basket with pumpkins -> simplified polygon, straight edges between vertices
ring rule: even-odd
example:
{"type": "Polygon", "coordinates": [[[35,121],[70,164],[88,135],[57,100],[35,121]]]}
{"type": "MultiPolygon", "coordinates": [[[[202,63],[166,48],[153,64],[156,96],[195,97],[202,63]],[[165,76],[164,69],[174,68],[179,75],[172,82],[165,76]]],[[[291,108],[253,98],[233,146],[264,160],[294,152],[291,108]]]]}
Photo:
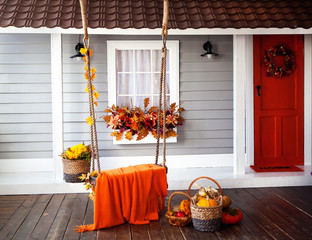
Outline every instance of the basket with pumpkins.
{"type": "Polygon", "coordinates": [[[208,177],[199,177],[192,181],[190,185],[188,191],[189,196],[192,187],[194,183],[199,189],[195,195],[191,198],[191,202],[190,206],[193,225],[196,230],[213,232],[219,230],[222,222],[222,211],[223,207],[227,207],[231,202],[230,198],[224,195],[222,189],[216,180],[208,177]],[[195,182],[200,179],[208,179],[214,182],[218,187],[219,191],[211,186],[207,187],[201,187],[195,182]]]}
{"type": "Polygon", "coordinates": [[[176,226],[184,226],[191,222],[190,202],[191,198],[189,195],[183,192],[178,191],[173,193],[172,193],[169,198],[168,205],[168,210],[165,215],[171,225],[176,226]],[[174,195],[180,195],[178,194],[186,196],[189,199],[182,200],[180,204],[176,206],[172,207],[172,199],[174,195]]]}

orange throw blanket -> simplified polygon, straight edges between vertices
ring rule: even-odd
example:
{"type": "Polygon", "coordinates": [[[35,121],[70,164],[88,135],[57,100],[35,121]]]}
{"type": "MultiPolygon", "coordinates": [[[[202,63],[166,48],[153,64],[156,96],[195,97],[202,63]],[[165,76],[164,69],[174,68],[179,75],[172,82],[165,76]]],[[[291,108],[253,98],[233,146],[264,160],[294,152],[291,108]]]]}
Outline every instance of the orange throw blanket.
{"type": "Polygon", "coordinates": [[[151,220],[158,220],[158,212],[164,208],[164,197],[167,196],[167,185],[166,172],[165,168],[152,164],[141,164],[143,165],[132,166],[116,169],[101,171],[100,175],[97,177],[96,184],[94,204],[94,224],[82,226],[77,226],[76,231],[81,232],[88,231],[115,226],[127,222],[134,224],[147,224],[151,220]]]}

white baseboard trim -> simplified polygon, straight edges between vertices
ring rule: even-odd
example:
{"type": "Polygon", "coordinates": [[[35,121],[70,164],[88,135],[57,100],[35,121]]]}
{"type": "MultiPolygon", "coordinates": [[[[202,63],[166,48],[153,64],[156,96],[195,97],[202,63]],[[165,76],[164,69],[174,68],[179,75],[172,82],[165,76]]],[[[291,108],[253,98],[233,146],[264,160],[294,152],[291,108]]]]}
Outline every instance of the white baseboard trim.
{"type": "Polygon", "coordinates": [[[53,171],[54,169],[54,165],[53,158],[38,158],[34,159],[0,159],[0,163],[1,167],[0,169],[0,173],[17,172],[46,172],[53,171]]]}
{"type": "MultiPolygon", "coordinates": [[[[201,168],[210,167],[226,167],[233,166],[233,154],[207,154],[203,155],[168,155],[166,158],[166,165],[170,168],[194,168],[203,167],[201,168]]],[[[34,172],[49,172],[54,171],[54,163],[53,158],[40,158],[35,159],[1,159],[0,162],[1,166],[0,173],[21,172],[21,173],[34,172]]],[[[155,156],[136,156],[134,157],[104,157],[100,158],[101,168],[104,170],[130,166],[128,165],[133,165],[151,163],[155,163],[155,156]]],[[[159,156],[158,162],[160,163],[164,162],[162,156],[159,156]]],[[[58,166],[62,167],[62,163],[58,166]]],[[[58,160],[61,161],[61,158],[58,160]]],[[[62,172],[62,169],[59,171],[62,172]]]]}

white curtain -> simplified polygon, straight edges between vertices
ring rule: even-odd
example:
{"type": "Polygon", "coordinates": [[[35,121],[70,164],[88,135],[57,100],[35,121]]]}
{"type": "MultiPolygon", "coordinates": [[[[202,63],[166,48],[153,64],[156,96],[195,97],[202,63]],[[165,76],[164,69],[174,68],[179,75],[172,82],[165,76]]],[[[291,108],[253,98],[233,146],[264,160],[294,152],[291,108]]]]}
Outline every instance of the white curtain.
{"type": "MultiPolygon", "coordinates": [[[[143,107],[143,98],[150,98],[151,105],[158,106],[159,82],[160,73],[161,55],[161,50],[147,50],[116,50],[116,78],[117,84],[117,105],[122,106],[126,106],[130,105],[131,107],[136,106],[143,107]]],[[[170,84],[170,76],[169,71],[170,69],[168,57],[167,60],[167,70],[168,74],[166,75],[167,85],[166,83],[167,89],[166,93],[168,94],[167,100],[169,104],[170,84]]],[[[169,55],[169,51],[167,55],[169,55]]]]}

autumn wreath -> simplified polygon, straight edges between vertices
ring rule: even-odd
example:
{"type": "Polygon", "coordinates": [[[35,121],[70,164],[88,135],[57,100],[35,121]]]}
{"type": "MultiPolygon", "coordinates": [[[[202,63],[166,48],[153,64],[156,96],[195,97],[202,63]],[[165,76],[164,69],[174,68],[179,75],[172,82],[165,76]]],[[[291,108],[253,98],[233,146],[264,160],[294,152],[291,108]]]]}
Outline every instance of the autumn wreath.
{"type": "Polygon", "coordinates": [[[267,76],[272,76],[279,77],[288,76],[291,72],[294,65],[294,56],[290,50],[281,45],[278,46],[273,48],[268,49],[270,50],[265,51],[264,61],[264,65],[266,68],[267,72],[267,76]],[[283,56],[284,58],[284,63],[282,66],[278,66],[274,63],[273,58],[276,56],[283,56]]]}

